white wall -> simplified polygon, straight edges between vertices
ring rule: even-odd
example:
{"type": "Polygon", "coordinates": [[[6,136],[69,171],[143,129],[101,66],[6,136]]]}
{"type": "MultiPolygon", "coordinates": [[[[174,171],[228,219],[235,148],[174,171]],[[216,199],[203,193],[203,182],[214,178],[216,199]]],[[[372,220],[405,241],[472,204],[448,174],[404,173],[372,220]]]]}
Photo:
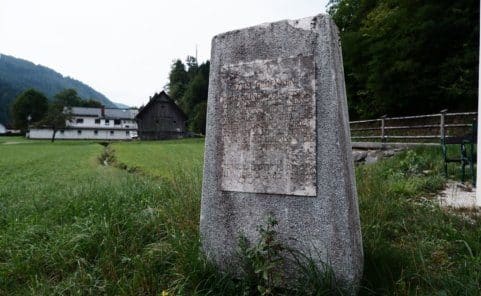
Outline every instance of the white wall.
{"type": "Polygon", "coordinates": [[[100,123],[95,123],[96,117],[81,117],[77,116],[72,118],[71,122],[67,122],[67,126],[78,127],[101,128],[109,127],[122,128],[126,128],[137,129],[137,124],[134,120],[122,119],[120,125],[115,125],[113,119],[108,120],[107,124],[106,119],[102,119],[101,118],[100,123]],[[77,119],[83,119],[83,123],[77,123],[77,119]]]}
{"type": "Polygon", "coordinates": [[[7,132],[7,131],[4,125],[0,124],[0,134],[3,134],[7,132]]]}
{"type": "MultiPolygon", "coordinates": [[[[106,140],[128,140],[132,138],[131,136],[137,132],[133,131],[129,131],[128,135],[126,134],[126,130],[113,130],[113,135],[110,130],[98,130],[97,134],[94,133],[94,130],[82,130],[79,134],[77,129],[68,129],[63,131],[57,131],[55,139],[83,139],[106,140]]],[[[31,129],[30,131],[29,138],[34,139],[51,139],[53,134],[53,130],[49,129],[31,129]]]]}
{"type": "MultiPolygon", "coordinates": [[[[478,127],[477,132],[478,130],[477,151],[477,159],[479,160],[481,150],[481,139],[479,136],[479,132],[481,128],[481,103],[480,99],[481,95],[481,59],[478,59],[478,94],[478,127]]],[[[481,208],[481,174],[480,170],[479,165],[478,166],[479,161],[477,163],[477,175],[476,188],[477,186],[476,193],[476,205],[481,208]]],[[[481,30],[479,33],[479,39],[481,43],[481,30]]],[[[479,49],[479,53],[481,54],[481,46],[479,49]]],[[[480,19],[480,23],[481,21],[481,13],[479,17],[480,19]]]]}

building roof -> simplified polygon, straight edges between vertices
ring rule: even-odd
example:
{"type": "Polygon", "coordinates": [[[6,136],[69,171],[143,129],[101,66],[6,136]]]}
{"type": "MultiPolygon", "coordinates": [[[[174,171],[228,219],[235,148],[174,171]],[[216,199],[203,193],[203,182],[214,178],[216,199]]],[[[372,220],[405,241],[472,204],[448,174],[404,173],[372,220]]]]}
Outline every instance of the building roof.
{"type": "Polygon", "coordinates": [[[138,110],[136,109],[105,109],[105,118],[122,119],[134,119],[138,112],[138,110]]]}
{"type": "Polygon", "coordinates": [[[100,117],[101,115],[101,108],[82,107],[71,107],[71,113],[72,115],[89,116],[93,116],[100,117]]]}
{"type": "Polygon", "coordinates": [[[71,114],[74,116],[89,116],[105,118],[110,119],[131,119],[133,120],[138,112],[138,110],[134,109],[123,109],[105,108],[103,117],[102,115],[102,108],[82,107],[71,107],[71,114]]]}
{"type": "Polygon", "coordinates": [[[183,111],[164,91],[155,94],[146,105],[138,110],[138,115],[137,113],[135,117],[137,118],[141,117],[144,112],[152,107],[154,103],[159,102],[166,102],[171,103],[184,118],[187,118],[186,114],[183,111]]]}

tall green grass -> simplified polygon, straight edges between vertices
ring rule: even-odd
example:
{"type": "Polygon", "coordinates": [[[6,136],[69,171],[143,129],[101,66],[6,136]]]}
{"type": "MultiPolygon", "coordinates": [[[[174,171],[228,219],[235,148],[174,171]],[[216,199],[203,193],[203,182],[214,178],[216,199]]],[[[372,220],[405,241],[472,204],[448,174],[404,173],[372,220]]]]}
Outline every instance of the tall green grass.
{"type": "Polygon", "coordinates": [[[174,172],[175,174],[198,169],[202,167],[204,150],[204,139],[186,139],[184,140],[173,140],[158,142],[153,141],[125,142],[118,142],[111,144],[111,148],[113,149],[118,162],[134,170],[138,168],[143,172],[151,176],[167,178],[170,180],[175,180],[174,172]]]}
{"type": "Polygon", "coordinates": [[[466,219],[442,209],[430,198],[434,192],[442,188],[445,180],[442,171],[442,162],[440,150],[432,147],[407,151],[391,159],[383,161],[375,165],[358,167],[356,175],[360,205],[365,261],[365,265],[362,294],[417,295],[479,295],[481,288],[481,220],[466,219]]]}
{"type": "MultiPolygon", "coordinates": [[[[67,294],[158,295],[164,290],[176,295],[237,295],[254,291],[251,282],[232,278],[219,272],[205,260],[200,251],[198,227],[202,172],[203,142],[199,140],[112,144],[116,162],[135,169],[133,173],[110,166],[103,166],[98,160],[104,149],[101,145],[87,142],[39,142],[9,145],[0,144],[0,272],[0,294],[63,295],[67,294]]],[[[443,186],[439,151],[431,149],[422,149],[402,154],[374,165],[360,166],[357,170],[365,258],[365,271],[360,294],[475,295],[481,288],[481,225],[479,221],[471,222],[440,209],[428,197],[443,186]]],[[[309,293],[300,287],[295,291],[277,291],[286,295],[309,293]]],[[[326,290],[318,289],[318,295],[327,294],[326,290]]],[[[312,270],[311,277],[320,277],[312,270]]]]}
{"type": "Polygon", "coordinates": [[[155,294],[171,286],[181,272],[172,272],[177,268],[176,260],[188,255],[188,248],[196,249],[196,239],[188,238],[194,242],[183,250],[177,247],[179,239],[196,230],[194,215],[188,209],[180,210],[183,204],[192,204],[194,212],[197,207],[197,194],[184,187],[178,191],[169,184],[130,174],[111,167],[104,167],[98,164],[97,157],[104,149],[100,145],[81,142],[68,143],[62,142],[51,144],[42,142],[34,144],[0,145],[0,240],[0,294],[127,294],[155,294]]]}

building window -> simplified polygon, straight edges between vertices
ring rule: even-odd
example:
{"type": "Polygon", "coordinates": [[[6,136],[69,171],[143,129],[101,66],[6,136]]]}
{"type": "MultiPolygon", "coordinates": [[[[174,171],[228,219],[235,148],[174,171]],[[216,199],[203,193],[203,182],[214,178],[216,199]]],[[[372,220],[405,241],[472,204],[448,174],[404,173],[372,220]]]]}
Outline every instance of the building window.
{"type": "Polygon", "coordinates": [[[64,130],[60,130],[60,134],[64,134],[64,130]]]}
{"type": "Polygon", "coordinates": [[[98,119],[95,119],[95,124],[100,124],[100,121],[102,120],[98,119]]]}
{"type": "Polygon", "coordinates": [[[129,125],[125,125],[126,128],[129,128],[129,125]]]}
{"type": "Polygon", "coordinates": [[[94,135],[98,135],[98,130],[94,130],[94,135]]]}
{"type": "Polygon", "coordinates": [[[105,125],[109,125],[109,120],[107,118],[105,121],[105,125]]]}
{"type": "Polygon", "coordinates": [[[110,132],[110,135],[114,135],[114,131],[112,129],[110,132]]]}
{"type": "Polygon", "coordinates": [[[130,133],[130,131],[127,130],[126,133],[127,137],[130,133]]]}
{"type": "Polygon", "coordinates": [[[79,134],[79,136],[82,132],[82,130],[77,130],[77,134],[79,134]]]}
{"type": "Polygon", "coordinates": [[[84,121],[84,119],[82,118],[77,118],[76,121],[76,123],[83,123],[84,121]]]}
{"type": "Polygon", "coordinates": [[[121,120],[117,119],[114,120],[114,125],[120,125],[121,124],[121,120]]]}
{"type": "Polygon", "coordinates": [[[176,120],[174,120],[173,122],[175,125],[176,121],[176,120]]]}

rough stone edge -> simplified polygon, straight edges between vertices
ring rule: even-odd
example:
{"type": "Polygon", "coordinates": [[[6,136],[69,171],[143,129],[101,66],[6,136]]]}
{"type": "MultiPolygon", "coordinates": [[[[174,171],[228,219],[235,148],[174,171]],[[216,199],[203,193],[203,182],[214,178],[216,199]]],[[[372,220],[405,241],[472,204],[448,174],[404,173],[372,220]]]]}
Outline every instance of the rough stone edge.
{"type": "MultiPolygon", "coordinates": [[[[341,157],[345,159],[346,167],[348,174],[343,181],[345,183],[349,181],[355,182],[354,175],[354,167],[352,159],[350,143],[350,135],[344,84],[336,81],[333,91],[337,94],[335,102],[338,116],[343,126],[342,130],[347,131],[347,135],[342,137],[341,133],[338,134],[343,145],[344,149],[338,149],[341,157]],[[344,112],[342,112],[340,105],[344,106],[344,112]]],[[[359,214],[356,189],[355,185],[345,189],[353,194],[347,194],[354,198],[349,200],[349,206],[345,209],[357,216],[356,222],[359,226],[348,230],[352,241],[359,241],[360,250],[356,250],[360,253],[358,271],[355,272],[355,278],[350,279],[350,281],[359,283],[362,275],[362,264],[363,260],[362,247],[362,239],[360,235],[359,214]]],[[[337,54],[334,61],[330,60],[329,62],[341,67],[341,74],[343,73],[342,60],[340,53],[338,31],[332,20],[326,15],[321,14],[307,19],[325,20],[329,26],[324,30],[329,30],[330,38],[326,41],[333,42],[338,47],[337,54]]],[[[208,115],[207,119],[208,125],[208,130],[206,140],[205,158],[215,155],[215,151],[209,151],[218,146],[219,128],[215,122],[212,125],[211,121],[215,119],[208,115]]],[[[215,57],[216,39],[248,29],[252,30],[266,28],[275,24],[286,23],[292,27],[295,21],[290,21],[282,21],[249,27],[244,29],[231,31],[214,36],[212,40],[211,56],[215,57]]],[[[210,162],[204,162],[204,172],[209,171],[214,173],[217,166],[218,168],[218,159],[212,158],[210,162]]],[[[214,205],[212,200],[205,201],[203,197],[201,211],[201,229],[204,216],[204,211],[209,203],[214,205]]],[[[208,114],[214,114],[219,111],[213,102],[209,101],[208,108],[208,114]]],[[[210,76],[216,79],[215,64],[218,62],[213,58],[210,76]]],[[[204,176],[203,185],[203,196],[206,189],[206,185],[210,185],[216,188],[215,183],[207,184],[208,180],[204,176]]],[[[215,93],[213,88],[209,88],[209,99],[215,93]]],[[[330,57],[337,53],[331,48],[330,57]]],[[[341,142],[337,142],[337,146],[341,146],[341,142]]],[[[333,72],[334,68],[328,68],[333,72]]],[[[340,77],[343,83],[344,77],[340,77]]],[[[323,52],[318,49],[314,51],[323,52]]],[[[355,254],[350,253],[350,257],[355,254]]],[[[316,28],[312,26],[311,30],[316,28]]],[[[320,118],[318,114],[317,120],[320,118]]]]}
{"type": "MultiPolygon", "coordinates": [[[[321,13],[316,15],[315,15],[298,19],[285,19],[277,21],[271,22],[267,22],[256,25],[244,27],[242,28],[231,30],[214,35],[211,40],[211,44],[213,45],[214,39],[233,34],[242,31],[257,28],[267,28],[273,25],[282,23],[286,23],[293,27],[307,31],[311,31],[315,28],[315,24],[312,23],[312,20],[321,17],[326,17],[330,19],[329,15],[325,13],[321,13]]],[[[211,53],[212,55],[212,48],[211,53]]],[[[337,31],[337,26],[336,29],[337,31]]]]}
{"type": "MultiPolygon", "coordinates": [[[[344,171],[346,179],[343,183],[348,186],[344,186],[346,192],[344,196],[349,197],[345,200],[349,203],[347,210],[352,215],[348,215],[356,225],[351,225],[354,229],[350,229],[351,239],[353,243],[350,256],[359,259],[356,265],[355,260],[350,261],[359,268],[353,273],[353,277],[349,281],[356,284],[356,288],[361,281],[363,270],[364,258],[360,220],[359,207],[353,157],[352,158],[351,137],[345,83],[345,79],[339,30],[333,20],[329,15],[321,15],[322,17],[318,19],[324,20],[328,25],[323,27],[328,29],[330,34],[329,38],[325,42],[331,42],[328,62],[332,66],[327,68],[332,71],[334,83],[335,81],[334,89],[336,101],[338,109],[337,109],[339,121],[343,126],[338,129],[342,131],[338,133],[340,137],[337,144],[342,158],[344,158],[344,171]],[[355,250],[355,246],[360,248],[355,250]],[[356,257],[357,253],[361,257],[356,257]],[[338,73],[336,69],[340,70],[338,73]]],[[[322,30],[322,26],[318,23],[318,30],[322,30]]],[[[319,123],[320,119],[318,116],[317,120],[319,123]]]]}

